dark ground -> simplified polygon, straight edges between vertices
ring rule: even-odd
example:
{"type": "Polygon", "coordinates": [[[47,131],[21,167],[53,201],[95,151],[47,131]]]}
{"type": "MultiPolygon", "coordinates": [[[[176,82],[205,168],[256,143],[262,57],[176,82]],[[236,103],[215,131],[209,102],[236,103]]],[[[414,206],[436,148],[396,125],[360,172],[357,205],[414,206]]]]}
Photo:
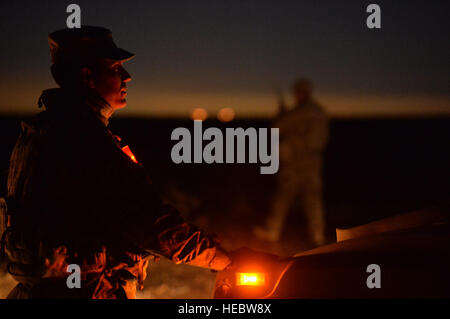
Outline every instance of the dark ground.
{"type": "MultiPolygon", "coordinates": [[[[334,241],[334,228],[339,227],[350,227],[395,214],[430,206],[448,200],[450,188],[450,118],[431,118],[427,119],[372,119],[332,120],[330,142],[326,153],[324,174],[325,190],[325,200],[329,240],[334,241]]],[[[193,131],[192,121],[163,120],[150,120],[119,118],[111,121],[111,130],[126,140],[139,160],[148,170],[156,185],[160,185],[161,193],[174,203],[189,221],[218,234],[226,248],[233,249],[243,245],[287,255],[308,248],[303,239],[303,224],[300,214],[291,214],[282,242],[278,245],[269,245],[256,241],[251,234],[251,228],[262,221],[267,213],[274,190],[274,176],[259,174],[259,164],[248,165],[238,164],[174,164],[170,157],[170,150],[175,143],[170,140],[171,131],[177,127],[186,127],[193,131]]],[[[185,266],[174,266],[164,261],[158,265],[154,265],[147,284],[150,290],[146,289],[141,297],[165,298],[205,298],[211,296],[214,276],[207,271],[185,266]]],[[[0,117],[0,159],[1,195],[5,190],[9,155],[19,132],[20,118],[0,117]]],[[[224,124],[213,121],[203,124],[219,127],[268,127],[270,122],[261,120],[246,120],[224,124]]]]}

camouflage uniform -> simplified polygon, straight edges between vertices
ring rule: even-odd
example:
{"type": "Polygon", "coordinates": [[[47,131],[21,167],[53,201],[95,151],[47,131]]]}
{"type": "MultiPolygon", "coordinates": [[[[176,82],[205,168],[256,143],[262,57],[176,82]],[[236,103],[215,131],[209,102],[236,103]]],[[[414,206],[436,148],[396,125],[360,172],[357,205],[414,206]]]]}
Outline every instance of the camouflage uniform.
{"type": "Polygon", "coordinates": [[[231,262],[227,255],[214,240],[195,227],[187,224],[175,209],[161,200],[146,175],[142,166],[134,161],[122,151],[119,140],[110,132],[87,100],[59,89],[45,90],[42,99],[46,110],[40,113],[30,124],[22,123],[22,130],[12,154],[8,182],[9,214],[9,228],[5,235],[6,250],[10,258],[9,271],[20,283],[10,294],[9,298],[135,298],[136,284],[141,285],[146,276],[145,271],[150,257],[162,255],[175,262],[221,270],[231,262]],[[82,289],[67,289],[66,282],[68,264],[77,264],[81,266],[82,289]]]}

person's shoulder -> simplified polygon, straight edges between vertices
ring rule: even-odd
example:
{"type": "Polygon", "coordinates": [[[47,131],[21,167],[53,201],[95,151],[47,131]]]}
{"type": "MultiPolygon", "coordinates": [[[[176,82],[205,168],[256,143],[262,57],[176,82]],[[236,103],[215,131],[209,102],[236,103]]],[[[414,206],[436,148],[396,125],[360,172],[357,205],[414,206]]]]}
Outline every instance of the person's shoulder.
{"type": "Polygon", "coordinates": [[[312,101],[308,102],[305,109],[307,109],[310,114],[315,117],[326,117],[326,111],[323,106],[314,100],[310,100],[312,101]]]}
{"type": "Polygon", "coordinates": [[[96,123],[95,119],[91,119],[90,117],[78,112],[72,113],[61,111],[50,111],[46,110],[41,112],[29,121],[22,121],[22,135],[27,139],[34,144],[38,144],[47,149],[51,149],[53,153],[57,151],[66,154],[77,153],[81,150],[86,150],[92,155],[105,148],[105,144],[111,144],[107,129],[102,123],[96,123]]]}
{"type": "Polygon", "coordinates": [[[54,134],[65,134],[82,136],[84,132],[89,132],[91,134],[96,132],[99,133],[107,130],[106,129],[95,116],[88,114],[82,111],[72,112],[67,112],[63,110],[57,111],[49,111],[45,110],[38,114],[32,121],[33,126],[42,130],[47,130],[54,134]]]}
{"type": "Polygon", "coordinates": [[[324,109],[322,105],[316,100],[315,99],[311,99],[311,100],[306,103],[308,104],[306,104],[309,109],[317,111],[323,111],[324,109]]]}
{"type": "Polygon", "coordinates": [[[32,136],[45,134],[49,130],[50,124],[48,117],[45,111],[44,111],[30,118],[25,118],[20,121],[20,136],[32,136]]]}

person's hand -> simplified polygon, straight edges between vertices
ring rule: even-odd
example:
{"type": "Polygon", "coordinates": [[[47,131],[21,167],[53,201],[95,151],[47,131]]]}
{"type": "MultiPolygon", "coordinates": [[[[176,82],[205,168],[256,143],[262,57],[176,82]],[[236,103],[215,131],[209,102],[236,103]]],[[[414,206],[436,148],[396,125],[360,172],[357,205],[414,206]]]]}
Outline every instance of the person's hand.
{"type": "Polygon", "coordinates": [[[209,267],[213,272],[218,271],[222,271],[226,269],[232,262],[229,253],[219,246],[219,247],[216,248],[216,253],[212,261],[211,262],[209,267]]]}

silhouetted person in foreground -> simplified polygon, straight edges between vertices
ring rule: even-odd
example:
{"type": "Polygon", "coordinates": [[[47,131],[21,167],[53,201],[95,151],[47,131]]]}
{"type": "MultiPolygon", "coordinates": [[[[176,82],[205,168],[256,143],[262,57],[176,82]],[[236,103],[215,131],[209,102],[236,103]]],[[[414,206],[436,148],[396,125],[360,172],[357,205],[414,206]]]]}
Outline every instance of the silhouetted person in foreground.
{"type": "Polygon", "coordinates": [[[325,220],[322,196],[322,172],[323,154],[328,138],[328,121],[324,110],[312,98],[312,85],[307,79],[298,79],[293,86],[292,91],[295,101],[294,109],[288,110],[282,96],[280,94],[279,109],[279,114],[272,127],[279,127],[280,137],[280,169],[277,176],[277,190],[274,197],[272,209],[264,226],[255,229],[255,235],[261,239],[271,241],[278,241],[281,236],[286,218],[293,207],[296,212],[302,212],[306,217],[309,240],[316,246],[325,244],[325,220]],[[294,203],[299,203],[301,207],[294,207],[294,203]]]}
{"type": "Polygon", "coordinates": [[[149,259],[153,256],[164,256],[175,262],[221,270],[231,263],[228,255],[214,240],[195,227],[186,223],[174,208],[163,202],[128,146],[122,145],[123,141],[108,130],[108,121],[114,111],[126,106],[127,84],[131,78],[122,64],[135,56],[114,44],[109,29],[85,26],[80,29],[68,29],[57,31],[49,35],[52,62],[51,71],[60,88],[45,90],[38,101],[44,109],[31,123],[22,123],[22,130],[12,154],[8,180],[7,227],[3,242],[10,260],[8,270],[19,283],[10,294],[8,298],[135,298],[136,285],[142,286],[149,259]],[[66,283],[68,264],[78,264],[81,268],[81,288],[69,289],[66,283]]]}

